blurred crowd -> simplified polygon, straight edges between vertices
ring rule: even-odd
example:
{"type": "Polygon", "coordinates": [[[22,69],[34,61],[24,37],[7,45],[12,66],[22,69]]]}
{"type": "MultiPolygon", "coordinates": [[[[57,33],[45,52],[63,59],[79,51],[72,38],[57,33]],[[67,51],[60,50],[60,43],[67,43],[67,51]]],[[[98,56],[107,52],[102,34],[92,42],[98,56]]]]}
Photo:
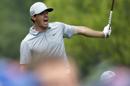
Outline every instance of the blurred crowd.
{"type": "Polygon", "coordinates": [[[20,66],[18,62],[10,59],[7,59],[3,58],[5,59],[0,59],[0,86],[39,86],[39,82],[37,77],[36,79],[36,77],[32,72],[26,71],[22,71],[20,70],[20,66]]]}
{"type": "Polygon", "coordinates": [[[42,61],[37,62],[39,63],[35,63],[35,67],[34,64],[30,64],[28,67],[28,71],[27,69],[23,71],[23,70],[20,69],[20,64],[16,61],[8,59],[0,59],[0,86],[78,86],[79,83],[78,82],[77,70],[73,63],[72,64],[66,65],[62,59],[56,58],[58,59],[54,58],[55,59],[51,58],[52,59],[48,58],[50,59],[45,59],[42,61]]]}
{"type": "Polygon", "coordinates": [[[100,85],[103,86],[130,86],[130,69],[126,67],[122,66],[120,66],[113,69],[114,70],[109,70],[105,71],[101,74],[100,81],[100,85]]]}
{"type": "MultiPolygon", "coordinates": [[[[74,62],[75,61],[70,61],[70,62],[67,66],[62,59],[51,58],[42,60],[34,65],[35,64],[30,64],[28,70],[21,71],[19,62],[9,59],[7,59],[3,58],[5,59],[0,59],[0,86],[81,86],[81,83],[80,83],[78,70],[74,62]]],[[[122,66],[117,66],[119,67],[116,67],[111,70],[107,70],[101,73],[100,77],[98,77],[98,79],[96,83],[93,83],[93,86],[130,86],[130,69],[126,67],[122,66]]]]}

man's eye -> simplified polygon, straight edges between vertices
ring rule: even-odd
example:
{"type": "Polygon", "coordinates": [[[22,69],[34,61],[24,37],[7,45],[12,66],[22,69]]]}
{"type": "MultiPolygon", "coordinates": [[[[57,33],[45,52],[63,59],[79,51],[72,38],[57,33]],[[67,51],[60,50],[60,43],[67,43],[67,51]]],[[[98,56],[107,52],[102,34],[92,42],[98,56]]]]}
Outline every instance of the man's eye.
{"type": "Polygon", "coordinates": [[[40,15],[42,15],[48,13],[47,11],[44,11],[39,14],[40,15]]]}

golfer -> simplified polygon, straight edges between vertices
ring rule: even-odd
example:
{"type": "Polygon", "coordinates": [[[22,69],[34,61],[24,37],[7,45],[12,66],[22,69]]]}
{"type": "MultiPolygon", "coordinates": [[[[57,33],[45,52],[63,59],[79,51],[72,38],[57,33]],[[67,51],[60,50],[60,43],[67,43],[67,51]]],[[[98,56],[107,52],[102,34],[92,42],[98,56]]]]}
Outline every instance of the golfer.
{"type": "Polygon", "coordinates": [[[67,63],[67,58],[64,45],[64,38],[70,38],[74,35],[77,34],[82,35],[88,37],[103,38],[107,38],[111,33],[111,29],[109,24],[106,26],[105,26],[103,31],[96,31],[84,26],[78,26],[66,24],[62,22],[55,22],[49,23],[49,18],[48,13],[53,11],[53,8],[49,8],[42,2],[35,2],[30,8],[30,13],[31,19],[33,23],[33,25],[34,26],[30,27],[30,30],[26,37],[22,40],[20,48],[20,63],[24,69],[24,66],[25,68],[27,63],[28,65],[31,61],[35,61],[41,58],[42,57],[59,57],[63,58],[67,63]]]}

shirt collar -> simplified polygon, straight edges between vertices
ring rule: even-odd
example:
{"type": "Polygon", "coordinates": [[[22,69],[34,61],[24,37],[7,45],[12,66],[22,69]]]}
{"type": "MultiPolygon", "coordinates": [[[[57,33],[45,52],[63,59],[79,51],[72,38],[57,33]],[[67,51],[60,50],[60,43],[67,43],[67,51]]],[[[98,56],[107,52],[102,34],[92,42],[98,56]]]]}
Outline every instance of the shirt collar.
{"type": "Polygon", "coordinates": [[[34,27],[33,25],[30,29],[29,33],[33,35],[37,35],[39,32],[40,31],[36,31],[34,28],[34,27]]]}
{"type": "MultiPolygon", "coordinates": [[[[33,35],[37,35],[41,32],[37,31],[36,32],[36,28],[35,30],[33,25],[30,29],[29,33],[33,35]]],[[[50,27],[50,25],[47,29],[47,30],[52,28],[50,27]]]]}

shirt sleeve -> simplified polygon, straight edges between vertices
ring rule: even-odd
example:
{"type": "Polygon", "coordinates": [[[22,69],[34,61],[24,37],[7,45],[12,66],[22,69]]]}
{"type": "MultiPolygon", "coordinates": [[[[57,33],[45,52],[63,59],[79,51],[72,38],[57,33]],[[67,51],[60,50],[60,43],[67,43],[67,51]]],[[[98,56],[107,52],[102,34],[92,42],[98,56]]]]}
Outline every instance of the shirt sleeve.
{"type": "Polygon", "coordinates": [[[74,30],[74,26],[66,24],[63,24],[63,37],[66,38],[70,38],[75,34],[74,30]]]}
{"type": "Polygon", "coordinates": [[[29,47],[27,43],[27,42],[22,41],[20,48],[20,64],[28,64],[30,62],[31,58],[31,52],[29,47]]]}

